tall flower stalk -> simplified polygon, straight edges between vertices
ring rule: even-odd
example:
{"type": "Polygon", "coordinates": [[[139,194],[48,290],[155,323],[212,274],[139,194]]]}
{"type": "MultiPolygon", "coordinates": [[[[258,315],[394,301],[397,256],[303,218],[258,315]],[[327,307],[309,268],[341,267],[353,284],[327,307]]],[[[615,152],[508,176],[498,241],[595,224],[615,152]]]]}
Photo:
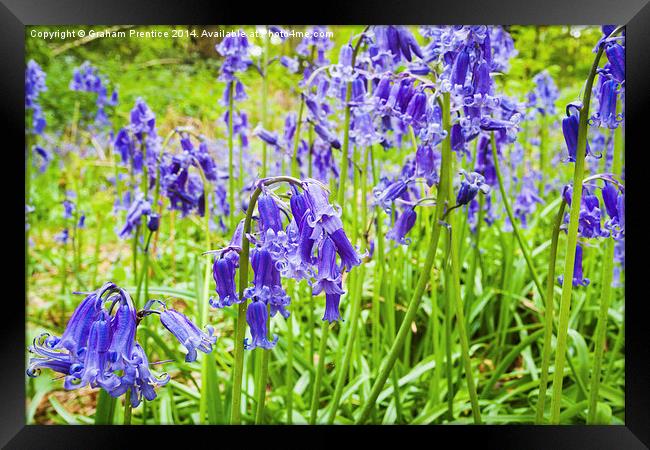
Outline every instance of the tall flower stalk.
{"type": "Polygon", "coordinates": [[[416,287],[409,302],[405,316],[388,354],[382,362],[370,393],[355,423],[364,424],[369,418],[378,397],[403,347],[406,336],[410,329],[433,266],[441,229],[441,222],[444,218],[446,213],[446,205],[450,197],[449,187],[450,183],[452,156],[450,138],[450,102],[449,93],[443,94],[442,117],[443,129],[448,131],[442,145],[442,155],[439,187],[436,202],[434,220],[431,226],[431,232],[426,257],[420,273],[416,287]]]}
{"type": "MultiPolygon", "coordinates": [[[[573,277],[578,231],[579,216],[583,190],[582,185],[585,169],[585,160],[587,145],[587,137],[590,103],[594,80],[604,48],[601,43],[598,48],[591,70],[584,86],[582,104],[582,108],[580,112],[574,170],[572,199],[568,229],[563,277],[567,282],[563,283],[560,302],[559,321],[557,335],[556,353],[551,402],[551,413],[550,422],[557,425],[560,421],[560,414],[564,374],[564,366],[566,358],[568,326],[573,285],[570,281],[573,277]]],[[[624,27],[619,27],[609,35],[615,37],[624,27]]]]}

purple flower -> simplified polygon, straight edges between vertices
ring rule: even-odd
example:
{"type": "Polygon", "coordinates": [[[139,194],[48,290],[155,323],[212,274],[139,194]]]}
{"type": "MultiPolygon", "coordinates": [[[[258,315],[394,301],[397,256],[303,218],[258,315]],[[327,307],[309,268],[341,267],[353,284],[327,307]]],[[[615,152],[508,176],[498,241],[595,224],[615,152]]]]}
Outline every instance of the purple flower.
{"type": "Polygon", "coordinates": [[[271,316],[275,316],[276,312],[280,312],[283,317],[289,317],[289,312],[285,309],[290,303],[290,298],[286,293],[282,287],[280,273],[276,267],[270,252],[264,249],[254,249],[252,253],[251,261],[254,273],[253,287],[247,288],[244,292],[244,297],[250,299],[262,302],[271,306],[271,316]]]}
{"type": "Polygon", "coordinates": [[[210,297],[210,304],[214,307],[221,308],[232,305],[234,303],[240,303],[241,301],[237,293],[235,285],[235,272],[236,268],[235,263],[231,258],[224,257],[222,258],[216,258],[213,265],[213,278],[216,284],[216,291],[219,296],[218,302],[210,297]]]}
{"type": "Polygon", "coordinates": [[[286,56],[282,56],[280,59],[280,63],[284,66],[288,68],[291,73],[297,73],[299,70],[299,62],[297,59],[286,56]]]}
{"type": "Polygon", "coordinates": [[[256,348],[272,349],[276,344],[278,339],[277,334],[272,341],[268,341],[267,321],[268,323],[268,312],[266,304],[263,302],[258,300],[254,300],[249,305],[246,312],[246,319],[249,326],[252,339],[252,341],[249,345],[248,339],[245,339],[244,344],[245,349],[250,350],[256,348]]]}
{"type": "MultiPolygon", "coordinates": [[[[566,116],[562,121],[562,129],[569,155],[568,160],[570,162],[575,162],[576,160],[578,135],[579,131],[580,110],[582,109],[582,103],[569,103],[566,108],[566,116]]],[[[586,155],[590,155],[591,151],[588,141],[586,144],[586,155]]]]}
{"type": "MultiPolygon", "coordinates": [[[[574,287],[579,286],[587,286],[591,281],[587,278],[583,278],[583,269],[582,265],[583,251],[582,247],[579,243],[576,247],[573,277],[572,283],[574,287]]],[[[559,285],[563,285],[564,276],[560,275],[558,278],[559,285]]]]}
{"type": "Polygon", "coordinates": [[[105,80],[101,76],[96,68],[86,61],[79,67],[74,69],[72,81],[70,81],[69,88],[74,91],[83,91],[97,94],[96,104],[97,108],[95,119],[95,123],[101,126],[105,126],[110,124],[106,115],[105,108],[106,105],[114,106],[117,102],[117,92],[114,91],[109,99],[105,80]]]}
{"type": "Polygon", "coordinates": [[[143,133],[150,134],[155,134],[155,115],[142,98],[138,98],[135,105],[130,114],[130,121],[133,132],[140,140],[143,133]]]}
{"type": "Polygon", "coordinates": [[[559,92],[555,84],[553,79],[548,72],[544,70],[533,77],[536,86],[532,92],[528,95],[528,107],[534,107],[536,112],[537,111],[543,115],[554,115],[556,111],[555,106],[555,102],[559,96],[559,92]]]}
{"type": "Polygon", "coordinates": [[[616,107],[619,93],[621,90],[621,86],[617,80],[609,79],[602,82],[600,89],[598,92],[599,107],[597,112],[592,117],[590,124],[603,125],[611,129],[617,128],[623,119],[622,114],[617,114],[616,107]]]}
{"type": "Polygon", "coordinates": [[[197,356],[197,350],[207,353],[212,352],[212,344],[216,343],[216,338],[213,334],[213,327],[207,326],[207,333],[202,331],[183,314],[173,309],[168,309],[163,303],[163,310],[160,314],[160,320],[164,327],[171,332],[178,341],[186,348],[188,352],[185,358],[185,362],[192,362],[196,360],[197,356]]]}
{"type": "Polygon", "coordinates": [[[46,121],[43,115],[42,109],[39,102],[40,93],[46,91],[47,87],[45,82],[46,75],[38,64],[31,59],[27,64],[25,72],[25,108],[32,110],[32,125],[33,129],[31,131],[38,135],[42,134],[46,125],[46,121]]]}
{"type": "Polygon", "coordinates": [[[131,391],[131,404],[133,408],[137,407],[140,403],[143,397],[150,401],[156,398],[156,394],[154,388],[156,386],[165,386],[170,380],[169,374],[162,374],[160,378],[153,375],[149,369],[149,361],[141,346],[136,342],[133,347],[132,358],[127,372],[133,379],[133,383],[130,387],[131,391]]]}
{"type": "Polygon", "coordinates": [[[147,224],[147,228],[152,232],[156,232],[159,228],[160,219],[160,215],[156,213],[152,213],[149,217],[147,224]]]}
{"type": "Polygon", "coordinates": [[[409,245],[411,241],[409,238],[405,238],[405,236],[413,227],[416,221],[417,215],[413,207],[406,207],[398,217],[393,227],[386,235],[387,238],[393,240],[398,243],[404,245],[409,245]]]}
{"type": "Polygon", "coordinates": [[[344,293],[341,287],[341,282],[342,278],[340,270],[336,263],[336,248],[333,242],[330,238],[325,238],[320,245],[318,257],[318,273],[316,278],[316,282],[313,286],[312,295],[317,295],[324,291],[327,294],[338,294],[339,296],[344,293]]]}
{"type": "Polygon", "coordinates": [[[63,216],[64,219],[72,219],[75,208],[75,204],[71,201],[67,199],[66,198],[63,202],[64,211],[63,216]]]}
{"type": "Polygon", "coordinates": [[[461,185],[457,195],[456,201],[457,205],[464,205],[470,202],[477,194],[480,190],[484,194],[489,193],[489,186],[485,182],[485,178],[480,174],[476,172],[466,172],[463,170],[461,172],[465,179],[461,181],[461,185]]]}
{"type": "Polygon", "coordinates": [[[132,233],[141,223],[142,216],[148,216],[151,212],[151,205],[149,200],[145,199],[143,194],[139,193],[135,200],[131,205],[127,213],[125,224],[119,233],[119,237],[123,239],[131,235],[132,233]]]}
{"type": "Polygon", "coordinates": [[[406,27],[389,25],[391,26],[375,26],[374,29],[377,45],[381,51],[389,52],[392,56],[394,62],[399,62],[403,56],[407,61],[412,62],[412,53],[422,60],[423,54],[413,35],[406,27]]]}
{"type": "Polygon", "coordinates": [[[605,50],[609,63],[609,72],[614,79],[621,83],[625,82],[625,48],[621,45],[615,42],[606,44],[605,50]]]}
{"type": "Polygon", "coordinates": [[[514,213],[520,220],[523,228],[527,228],[527,216],[533,213],[536,208],[536,203],[542,203],[542,199],[537,194],[537,187],[536,187],[532,176],[528,176],[524,178],[520,192],[517,196],[514,205],[514,213]]]}

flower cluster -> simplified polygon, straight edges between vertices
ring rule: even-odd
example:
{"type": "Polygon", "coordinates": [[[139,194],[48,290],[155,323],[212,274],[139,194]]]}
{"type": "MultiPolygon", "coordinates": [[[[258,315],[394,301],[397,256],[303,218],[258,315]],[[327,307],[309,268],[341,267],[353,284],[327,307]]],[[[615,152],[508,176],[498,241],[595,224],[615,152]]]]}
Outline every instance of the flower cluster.
{"type": "Polygon", "coordinates": [[[308,178],[292,186],[289,205],[283,204],[269,186],[274,178],[261,179],[256,185],[261,190],[257,203],[258,216],[255,217],[256,229],[254,233],[244,235],[243,222],[238,226],[229,246],[217,251],[213,266],[213,274],[219,298],[209,300],[214,307],[224,307],[250,299],[247,314],[252,340],[246,343],[247,348],[271,348],[277,340],[269,341],[267,324],[269,311],[272,318],[278,312],[285,318],[289,316],[290,299],[282,286],[282,278],[306,279],[312,287],[313,296],[324,292],[326,297],[326,307],[323,319],[332,322],[340,319],[338,304],[342,293],[342,273],[361,263],[361,257],[352,245],[345,232],[340,217],[341,211],[329,202],[329,192],[320,182],[308,178]],[[253,244],[250,259],[254,274],[252,286],[246,287],[241,297],[236,291],[234,280],[242,246],[242,239],[247,239],[253,244]],[[283,215],[289,218],[289,223],[285,226],[282,219],[283,215]]]}
{"type": "Polygon", "coordinates": [[[252,63],[249,54],[250,51],[248,39],[244,33],[236,32],[238,33],[230,33],[215,47],[217,52],[224,57],[220,72],[219,79],[227,83],[221,103],[224,105],[229,105],[231,100],[241,101],[247,98],[244,87],[236,74],[245,71],[252,63]]]}
{"type": "Polygon", "coordinates": [[[153,400],[156,396],[155,387],[167,384],[171,378],[166,374],[158,376],[151,373],[147,356],[136,339],[136,329],[140,321],[147,315],[158,314],[164,327],[170,331],[188,351],[186,361],[191,362],[197,358],[196,349],[209,353],[216,339],[209,328],[208,334],[201,331],[183,315],[162,303],[162,311],[151,310],[152,301],[148,302],[144,310],[137,313],[129,293],[111,282],[107,282],[100,288],[88,294],[75,310],[60,338],[44,333],[37,337],[28,350],[37,356],[31,357],[26,374],[32,377],[37,376],[44,367],[64,375],[64,388],[71,390],[87,386],[103,389],[115,398],[129,391],[132,407],[138,406],[143,398],[153,400]]]}
{"type": "Polygon", "coordinates": [[[529,93],[527,106],[532,109],[533,114],[538,113],[544,116],[554,115],[556,113],[555,102],[559,96],[559,91],[548,71],[544,70],[533,77],[533,81],[535,84],[535,88],[529,93]]]}
{"type": "Polygon", "coordinates": [[[123,128],[117,133],[113,144],[115,149],[120,155],[124,163],[130,165],[134,171],[138,173],[142,171],[143,164],[147,164],[150,182],[154,179],[156,162],[160,152],[161,140],[157,133],[155,115],[143,99],[138,98],[130,114],[130,121],[129,125],[123,128]]]}
{"type": "Polygon", "coordinates": [[[47,90],[46,82],[46,74],[35,61],[31,60],[27,63],[25,74],[25,108],[32,111],[32,132],[38,135],[42,134],[46,125],[46,121],[39,100],[40,93],[47,90]]]}
{"type": "Polygon", "coordinates": [[[102,78],[97,69],[91,65],[87,60],[79,67],[74,69],[72,81],[70,81],[69,88],[74,91],[83,91],[97,94],[96,104],[97,108],[95,119],[95,123],[99,126],[106,126],[110,124],[105,109],[106,106],[116,106],[118,99],[117,91],[113,91],[109,98],[106,84],[106,80],[102,78]]]}
{"type": "MultiPolygon", "coordinates": [[[[580,207],[578,227],[578,236],[585,240],[610,237],[617,241],[617,246],[624,241],[625,233],[625,221],[624,212],[625,198],[623,186],[610,174],[599,174],[589,177],[585,182],[580,207]],[[602,180],[604,184],[600,188],[591,184],[590,180],[602,180]],[[598,196],[593,193],[596,189],[600,189],[603,208],[598,196]]],[[[564,201],[571,207],[572,195],[572,185],[564,186],[563,195],[564,201]]],[[[564,218],[565,226],[570,221],[568,212],[564,218]]],[[[616,262],[622,262],[622,254],[620,254],[616,262]]],[[[575,271],[582,273],[582,269],[575,268],[575,271]]],[[[576,254],[576,266],[578,265],[577,252],[576,254]]]]}

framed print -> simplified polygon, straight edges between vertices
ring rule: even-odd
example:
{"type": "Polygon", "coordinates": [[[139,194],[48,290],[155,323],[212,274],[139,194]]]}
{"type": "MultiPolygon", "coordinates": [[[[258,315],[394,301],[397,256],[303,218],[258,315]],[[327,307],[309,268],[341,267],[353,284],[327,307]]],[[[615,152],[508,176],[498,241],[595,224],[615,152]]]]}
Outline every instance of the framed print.
{"type": "Polygon", "coordinates": [[[640,448],[648,446],[648,356],[641,276],[634,255],[642,256],[642,196],[643,117],[648,105],[648,6],[640,0],[613,6],[606,2],[486,5],[463,1],[441,7],[413,1],[384,8],[364,2],[297,18],[295,8],[273,12],[198,2],[186,4],[2,1],[6,135],[17,138],[5,151],[6,166],[26,169],[4,171],[12,218],[24,212],[24,222],[8,231],[7,241],[20,247],[6,258],[24,277],[7,277],[9,312],[2,331],[7,369],[1,442],[9,448],[114,446],[141,437],[151,444],[172,431],[190,439],[210,439],[213,433],[283,433],[371,433],[381,438],[413,432],[423,438],[474,439],[495,448],[640,448]]]}

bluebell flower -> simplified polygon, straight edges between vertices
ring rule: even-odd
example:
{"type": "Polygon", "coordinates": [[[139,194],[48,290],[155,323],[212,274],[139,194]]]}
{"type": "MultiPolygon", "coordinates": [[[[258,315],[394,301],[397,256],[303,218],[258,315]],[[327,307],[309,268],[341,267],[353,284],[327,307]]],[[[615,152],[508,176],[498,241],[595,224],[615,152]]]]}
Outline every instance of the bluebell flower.
{"type": "Polygon", "coordinates": [[[390,26],[377,26],[373,27],[374,32],[377,44],[380,50],[388,52],[392,55],[393,61],[397,63],[403,58],[410,62],[412,61],[412,53],[422,60],[423,53],[413,35],[406,27],[389,25],[390,26]]]}
{"type": "Polygon", "coordinates": [[[268,329],[267,325],[268,319],[268,311],[267,306],[263,301],[253,300],[248,306],[246,313],[246,319],[249,326],[252,340],[253,341],[249,344],[247,339],[245,339],[244,348],[250,350],[255,348],[272,349],[276,344],[278,339],[277,334],[272,341],[268,341],[268,329]]]}
{"type": "Polygon", "coordinates": [[[535,184],[533,176],[526,176],[523,180],[521,189],[515,200],[513,207],[515,216],[519,218],[523,228],[527,228],[527,216],[531,214],[535,211],[537,203],[542,203],[542,199],[537,194],[537,188],[535,184]]]}
{"type": "Polygon", "coordinates": [[[410,239],[405,237],[413,227],[416,221],[417,215],[413,207],[407,205],[398,216],[392,229],[387,232],[386,237],[402,245],[410,245],[410,239]]]}
{"type": "Polygon", "coordinates": [[[489,192],[489,185],[485,183],[485,178],[480,174],[476,172],[465,172],[464,169],[461,173],[465,179],[461,181],[461,185],[456,198],[456,205],[464,205],[470,202],[477,194],[480,190],[485,195],[489,192]]]}
{"type": "Polygon", "coordinates": [[[202,331],[183,314],[173,309],[168,308],[163,303],[163,311],[160,312],[160,320],[164,327],[169,330],[180,343],[187,349],[186,362],[192,362],[196,360],[197,356],[197,350],[207,353],[212,352],[212,344],[216,343],[216,338],[213,334],[213,328],[207,325],[207,333],[202,331]]]}
{"type": "MultiPolygon", "coordinates": [[[[568,162],[575,162],[576,160],[577,145],[579,129],[580,112],[582,108],[582,104],[578,102],[572,102],[567,105],[566,110],[566,116],[562,121],[562,128],[564,137],[568,152],[568,162]]],[[[588,141],[586,144],[586,156],[591,154],[591,150],[588,141]]]]}
{"type": "Polygon", "coordinates": [[[139,138],[143,133],[152,134],[155,132],[155,123],[156,119],[154,114],[142,98],[137,98],[134,108],[130,111],[130,121],[133,131],[139,138]]]}
{"type": "Polygon", "coordinates": [[[598,98],[599,104],[598,111],[591,117],[590,124],[599,126],[603,125],[611,129],[616,128],[623,120],[622,114],[616,112],[616,106],[619,94],[621,90],[621,85],[614,79],[608,79],[602,82],[601,86],[598,92],[598,98]]]}
{"type": "Polygon", "coordinates": [[[552,115],[556,114],[555,103],[559,96],[559,91],[548,71],[545,70],[540,72],[533,77],[533,82],[535,83],[535,87],[528,97],[528,106],[543,115],[552,115]]]}
{"type": "Polygon", "coordinates": [[[66,198],[63,202],[64,211],[63,216],[64,219],[69,219],[73,218],[73,214],[75,210],[75,204],[71,201],[67,199],[66,198]]]}
{"type": "Polygon", "coordinates": [[[147,229],[148,227],[149,231],[154,232],[158,230],[159,228],[160,219],[160,215],[156,213],[150,213],[149,218],[147,224],[147,229]]]}
{"type": "Polygon", "coordinates": [[[186,345],[197,346],[204,351],[212,350],[203,340],[195,339],[198,329],[166,308],[162,313],[148,309],[154,301],[147,302],[144,310],[137,314],[129,293],[108,281],[102,287],[88,294],[75,310],[60,338],[45,333],[36,338],[28,350],[37,356],[31,358],[26,372],[29,377],[37,376],[42,368],[48,368],[62,374],[65,378],[64,387],[69,390],[86,386],[102,388],[113,397],[118,397],[130,390],[132,406],[137,406],[143,397],[151,401],[157,396],[153,387],[165,385],[170,379],[167,373],[158,378],[149,371],[147,358],[136,339],[136,326],[142,318],[155,312],[161,315],[161,319],[186,345]]]}
{"type": "Polygon", "coordinates": [[[323,188],[321,184],[312,180],[306,180],[303,184],[305,194],[305,198],[310,210],[310,214],[308,217],[308,223],[314,230],[311,237],[317,240],[324,233],[331,238],[341,259],[341,266],[342,270],[349,269],[361,263],[361,258],[350,242],[344,230],[340,217],[340,208],[336,209],[329,202],[329,193],[323,188]]]}
{"type": "Polygon", "coordinates": [[[313,286],[312,295],[317,295],[324,291],[327,294],[336,294],[340,295],[345,293],[341,287],[341,283],[342,277],[341,272],[336,262],[336,248],[333,241],[327,237],[321,242],[318,254],[318,271],[316,281],[313,286]]]}
{"type": "Polygon", "coordinates": [[[95,123],[100,126],[106,126],[110,124],[106,115],[105,106],[114,106],[117,102],[117,92],[114,90],[109,98],[108,91],[106,86],[107,82],[99,73],[98,69],[94,67],[87,61],[79,67],[74,69],[72,81],[70,81],[69,88],[74,91],[83,91],[97,94],[96,104],[97,110],[95,117],[95,123]]]}
{"type": "Polygon", "coordinates": [[[625,201],[624,194],[612,183],[606,182],[601,191],[601,194],[607,215],[609,216],[609,220],[605,224],[605,229],[609,231],[614,239],[621,240],[624,236],[625,227],[624,210],[625,201]]]}
{"type": "Polygon", "coordinates": [[[310,57],[313,48],[316,52],[316,60],[315,62],[319,67],[329,63],[325,56],[327,51],[333,48],[334,44],[335,43],[328,38],[327,27],[323,26],[312,26],[307,29],[304,37],[296,47],[296,52],[300,55],[306,57],[310,57]]]}
{"type": "Polygon", "coordinates": [[[65,244],[68,242],[69,238],[69,232],[68,228],[64,228],[61,232],[57,233],[54,237],[55,240],[60,243],[65,244]]]}
{"type": "Polygon", "coordinates": [[[46,125],[46,121],[39,101],[39,97],[41,93],[47,90],[46,81],[46,74],[34,60],[30,60],[27,64],[25,72],[25,110],[32,110],[32,132],[37,135],[42,134],[46,125]]]}
{"type": "Polygon", "coordinates": [[[253,287],[247,288],[244,292],[245,298],[263,302],[271,307],[271,316],[275,316],[278,311],[285,318],[289,316],[289,312],[285,309],[290,303],[290,297],[287,295],[282,286],[280,273],[276,267],[270,252],[264,249],[256,249],[252,250],[251,263],[254,273],[253,287]]]}
{"type": "MultiPolygon", "coordinates": [[[[572,283],[574,287],[579,286],[587,286],[590,282],[589,278],[584,278],[583,275],[582,258],[583,260],[583,250],[582,245],[578,244],[576,247],[573,277],[572,283]]],[[[564,280],[564,275],[559,275],[558,280],[559,284],[562,285],[564,280]]]]}
{"type": "Polygon", "coordinates": [[[216,284],[216,291],[220,297],[218,301],[210,297],[210,304],[214,307],[220,308],[232,305],[234,303],[240,303],[241,301],[237,293],[235,283],[235,274],[236,268],[235,263],[232,259],[225,257],[217,257],[213,264],[213,278],[216,284]]]}
{"type": "Polygon", "coordinates": [[[48,165],[52,158],[51,153],[44,148],[40,146],[36,145],[32,149],[35,155],[39,156],[41,160],[41,164],[39,167],[39,171],[42,173],[47,169],[48,165]]]}
{"type": "Polygon", "coordinates": [[[151,204],[149,200],[144,198],[144,194],[139,193],[131,205],[127,213],[126,222],[118,234],[120,238],[125,238],[131,235],[136,228],[141,225],[142,216],[148,216],[151,212],[151,204]]]}
{"type": "Polygon", "coordinates": [[[401,197],[407,191],[409,183],[413,180],[401,178],[389,184],[383,189],[378,188],[373,191],[377,202],[385,212],[392,212],[392,202],[401,197]]]}
{"type": "Polygon", "coordinates": [[[296,73],[299,71],[300,65],[299,67],[299,62],[297,59],[286,56],[282,56],[280,59],[280,63],[284,66],[288,68],[291,73],[296,73]]]}
{"type": "Polygon", "coordinates": [[[155,388],[153,387],[166,385],[170,380],[169,374],[163,374],[159,377],[154,376],[149,369],[149,361],[140,344],[136,342],[133,347],[132,358],[127,370],[133,378],[133,383],[129,387],[131,391],[130,401],[133,408],[137,407],[141,403],[143,396],[146,400],[150,401],[156,398],[155,388]]]}
{"type": "Polygon", "coordinates": [[[607,56],[609,64],[609,72],[614,79],[620,83],[625,82],[625,48],[617,42],[607,43],[605,48],[605,52],[607,56]]]}

